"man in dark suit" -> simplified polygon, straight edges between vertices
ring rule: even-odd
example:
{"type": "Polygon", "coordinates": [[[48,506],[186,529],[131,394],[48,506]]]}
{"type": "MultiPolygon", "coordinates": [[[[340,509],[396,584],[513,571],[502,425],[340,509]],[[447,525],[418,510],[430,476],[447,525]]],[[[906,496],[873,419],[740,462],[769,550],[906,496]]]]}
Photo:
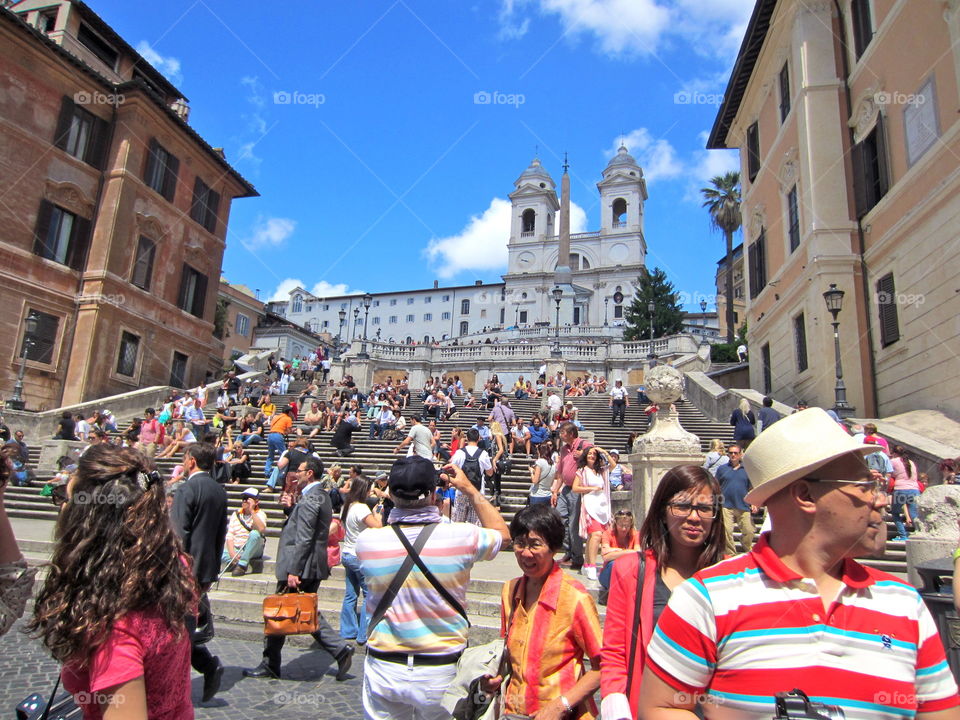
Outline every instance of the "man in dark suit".
{"type": "MultiPolygon", "coordinates": [[[[193,558],[193,568],[201,594],[197,625],[201,630],[212,622],[207,592],[212,583],[218,579],[227,528],[227,495],[225,489],[210,476],[216,457],[216,449],[209,443],[194,443],[185,449],[183,462],[184,474],[188,479],[176,490],[172,511],[173,524],[184,545],[184,549],[193,558]]],[[[207,703],[218,692],[224,667],[217,656],[213,656],[204,644],[213,634],[198,639],[196,631],[192,633],[191,665],[204,676],[202,700],[207,703]]]]}
{"type": "MultiPolygon", "coordinates": [[[[298,590],[307,593],[316,593],[321,581],[329,576],[327,557],[327,541],[332,515],[331,499],[320,483],[324,468],[322,462],[314,456],[307,456],[296,469],[288,471],[288,476],[295,474],[300,498],[294,505],[282,530],[278,548],[278,558],[276,563],[277,593],[298,590]]],[[[346,643],[318,612],[318,629],[312,636],[338,662],[337,681],[344,680],[351,665],[354,648],[346,643]]],[[[286,640],[284,635],[265,635],[263,657],[258,667],[243,670],[244,677],[279,678],[281,673],[281,652],[286,640]]],[[[293,503],[293,499],[284,493],[280,503],[293,503]]]]}

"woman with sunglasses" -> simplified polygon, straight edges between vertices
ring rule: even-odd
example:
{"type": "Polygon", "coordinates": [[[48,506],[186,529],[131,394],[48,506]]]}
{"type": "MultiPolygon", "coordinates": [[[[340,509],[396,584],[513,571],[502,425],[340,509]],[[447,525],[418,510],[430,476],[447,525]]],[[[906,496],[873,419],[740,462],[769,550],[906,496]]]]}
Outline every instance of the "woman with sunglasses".
{"type": "Polygon", "coordinates": [[[603,698],[601,709],[604,720],[631,720],[637,717],[641,675],[645,662],[646,648],[660,614],[666,605],[673,590],[697,571],[722,560],[725,542],[723,523],[719,518],[721,492],[718,483],[704,468],[693,465],[679,465],[668,471],[660,481],[640,531],[640,552],[625,553],[613,565],[605,624],[602,663],[601,694],[603,698]]]}
{"type": "Polygon", "coordinates": [[[190,565],[168,516],[163,481],[149,469],[147,458],[137,450],[100,444],[90,447],[80,458],[77,472],[68,485],[68,500],[58,520],[53,556],[29,626],[62,666],[62,683],[83,708],[85,718],[193,718],[190,672],[191,640],[186,621],[197,613],[197,588],[190,565]]]}

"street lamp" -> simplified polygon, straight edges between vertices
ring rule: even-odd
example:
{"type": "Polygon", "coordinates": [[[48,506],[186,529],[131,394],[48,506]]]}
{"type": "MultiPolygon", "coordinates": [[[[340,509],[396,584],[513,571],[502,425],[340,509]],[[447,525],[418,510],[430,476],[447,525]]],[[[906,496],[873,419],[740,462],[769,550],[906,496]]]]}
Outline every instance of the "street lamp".
{"type": "Polygon", "coordinates": [[[339,360],[342,354],[342,338],[343,328],[347,314],[345,309],[341,309],[338,314],[339,320],[339,326],[337,338],[337,360],[339,360]]]}
{"type": "Polygon", "coordinates": [[[650,337],[650,351],[647,357],[652,361],[656,360],[656,355],[653,344],[654,330],[653,318],[656,307],[654,302],[650,301],[647,306],[649,319],[650,337]]]}
{"type": "Polygon", "coordinates": [[[367,352],[367,324],[369,309],[372,303],[372,296],[368,293],[363,296],[362,300],[364,308],[364,321],[361,350],[357,357],[361,359],[368,359],[369,355],[367,352]]]}
{"type": "Polygon", "coordinates": [[[353,313],[354,321],[353,330],[351,334],[351,341],[355,339],[359,323],[358,314],[359,316],[359,306],[353,308],[353,313]]]}
{"type": "Polygon", "coordinates": [[[609,296],[604,299],[604,322],[603,324],[605,327],[608,326],[608,312],[609,296]]]}
{"type": "Polygon", "coordinates": [[[707,304],[707,300],[701,300],[700,303],[701,312],[704,314],[706,313],[707,304]]]}
{"type": "Polygon", "coordinates": [[[16,382],[14,388],[13,397],[7,401],[6,406],[11,409],[18,410],[22,410],[26,407],[23,398],[23,380],[25,371],[28,349],[32,347],[34,343],[34,337],[36,333],[38,325],[38,321],[35,315],[31,313],[25,320],[25,331],[21,356],[21,361],[16,382]]]}
{"type": "Polygon", "coordinates": [[[555,286],[552,291],[552,295],[556,304],[556,313],[555,336],[554,345],[551,353],[551,357],[558,358],[562,357],[559,340],[559,311],[563,295],[563,291],[559,286],[555,286]]]}
{"type": "Polygon", "coordinates": [[[838,316],[842,308],[844,291],[838,289],[836,284],[830,284],[829,289],[823,293],[827,308],[832,316],[832,321],[835,350],[836,380],[835,389],[835,402],[834,411],[842,420],[853,416],[855,409],[847,403],[845,385],[843,381],[843,377],[839,338],[839,325],[838,316]]]}

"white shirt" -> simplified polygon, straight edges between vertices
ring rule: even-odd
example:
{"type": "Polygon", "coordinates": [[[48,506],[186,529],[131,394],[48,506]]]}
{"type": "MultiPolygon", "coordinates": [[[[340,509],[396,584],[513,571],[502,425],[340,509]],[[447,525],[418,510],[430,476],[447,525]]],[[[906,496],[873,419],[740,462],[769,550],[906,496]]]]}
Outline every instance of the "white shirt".
{"type": "MultiPolygon", "coordinates": [[[[489,454],[484,450],[474,447],[472,449],[476,451],[471,453],[470,457],[478,457],[479,465],[481,472],[481,493],[485,493],[485,480],[487,471],[492,470],[492,463],[489,454]]],[[[458,449],[451,459],[451,463],[462,469],[466,456],[465,450],[469,445],[464,448],[458,449]]]]}
{"type": "Polygon", "coordinates": [[[627,392],[626,388],[622,387],[615,387],[610,390],[609,394],[612,399],[617,400],[621,400],[627,398],[627,392]]]}
{"type": "Polygon", "coordinates": [[[366,517],[372,514],[365,502],[359,501],[353,503],[350,507],[347,514],[345,525],[345,535],[341,545],[341,552],[347,554],[355,555],[357,538],[362,531],[367,528],[365,521],[366,517]]]}

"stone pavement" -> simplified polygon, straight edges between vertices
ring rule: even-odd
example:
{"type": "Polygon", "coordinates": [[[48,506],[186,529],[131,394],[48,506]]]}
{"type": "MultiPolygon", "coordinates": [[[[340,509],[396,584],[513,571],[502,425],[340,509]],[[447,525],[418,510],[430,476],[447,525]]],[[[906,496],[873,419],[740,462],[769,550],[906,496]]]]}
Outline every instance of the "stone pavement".
{"type": "MultiPolygon", "coordinates": [[[[255,666],[260,660],[262,643],[216,638],[210,642],[210,649],[220,657],[226,667],[220,693],[209,703],[201,704],[202,677],[192,673],[192,687],[196,720],[252,720],[275,716],[288,720],[358,719],[362,717],[361,693],[363,658],[362,652],[355,655],[350,677],[341,683],[335,680],[336,663],[324,650],[289,647],[284,649],[283,681],[242,678],[241,668],[255,666]]],[[[0,641],[0,716],[11,717],[16,705],[34,691],[48,696],[53,687],[58,667],[40,643],[24,634],[22,619],[0,641]]]]}

